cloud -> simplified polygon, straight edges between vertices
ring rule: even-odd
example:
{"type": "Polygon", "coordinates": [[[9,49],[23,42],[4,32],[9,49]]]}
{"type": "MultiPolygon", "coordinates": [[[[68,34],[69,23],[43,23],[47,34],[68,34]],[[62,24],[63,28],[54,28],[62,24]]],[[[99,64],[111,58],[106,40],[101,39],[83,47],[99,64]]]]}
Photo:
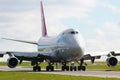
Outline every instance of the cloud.
{"type": "Polygon", "coordinates": [[[89,51],[94,51],[92,52],[99,51],[101,52],[106,51],[114,51],[119,50],[120,46],[119,43],[120,43],[119,39],[113,39],[115,38],[107,40],[104,38],[99,36],[100,38],[99,39],[97,38],[93,39],[95,38],[87,40],[86,43],[87,44],[86,47],[87,45],[86,50],[89,51]]]}
{"type": "Polygon", "coordinates": [[[55,18],[54,17],[59,19],[60,18],[64,19],[65,18],[72,18],[70,17],[75,18],[79,18],[77,19],[83,18],[87,16],[88,16],[88,14],[91,10],[92,7],[95,6],[96,2],[96,0],[90,0],[92,1],[86,0],[82,1],[84,0],[74,0],[76,1],[70,0],[65,0],[63,1],[64,0],[60,1],[65,4],[54,5],[56,6],[52,5],[45,6],[49,8],[45,11],[49,11],[49,14],[54,16],[51,17],[55,18]]]}
{"type": "Polygon", "coordinates": [[[89,39],[86,41],[87,45],[87,50],[92,51],[106,51],[109,50],[107,51],[115,50],[119,50],[120,46],[119,44],[120,40],[119,42],[120,38],[120,34],[119,36],[120,31],[120,27],[119,23],[108,22],[104,22],[104,23],[100,25],[103,27],[96,28],[93,32],[94,36],[93,34],[94,37],[90,39],[89,39]]]}
{"type": "Polygon", "coordinates": [[[120,30],[120,26],[119,23],[110,22],[106,22],[101,25],[102,27],[97,28],[95,31],[97,35],[101,36],[105,35],[103,36],[114,35],[116,36],[119,35],[120,30]]]}
{"type": "Polygon", "coordinates": [[[115,6],[111,4],[107,1],[107,3],[106,1],[103,5],[104,7],[109,9],[114,13],[120,13],[120,9],[115,6]]]}
{"type": "Polygon", "coordinates": [[[105,33],[104,32],[102,29],[97,29],[96,28],[95,33],[100,36],[104,36],[105,33]]]}
{"type": "MultiPolygon", "coordinates": [[[[0,37],[7,37],[19,39],[26,40],[37,41],[39,38],[41,34],[41,30],[40,25],[41,27],[40,18],[40,8],[39,1],[33,0],[22,0],[18,1],[14,0],[8,1],[10,0],[0,0],[0,37]]],[[[96,0],[90,0],[92,1],[86,0],[74,0],[76,1],[70,0],[60,0],[62,1],[56,0],[51,0],[47,0],[43,1],[45,13],[46,21],[48,32],[50,36],[53,35],[58,34],[62,31],[70,27],[64,25],[61,21],[65,19],[69,19],[67,20],[74,18],[81,19],[87,17],[89,13],[93,7],[94,5],[95,7],[96,0]]],[[[27,45],[22,46],[22,44],[18,43],[17,43],[14,45],[13,45],[15,42],[0,40],[3,42],[2,45],[0,45],[1,50],[33,50],[27,45]],[[12,47],[8,47],[11,45],[8,43],[12,43],[11,46],[12,47]]]]}
{"type": "Polygon", "coordinates": [[[118,35],[120,31],[120,25],[116,23],[111,22],[107,22],[103,24],[104,27],[106,31],[109,31],[106,33],[112,33],[110,34],[118,35]]]}
{"type": "Polygon", "coordinates": [[[37,2],[40,2],[36,0],[19,0],[21,1],[12,0],[8,1],[10,0],[0,0],[0,12],[17,12],[28,11],[32,9],[35,9],[36,5],[37,5],[40,3],[37,4],[37,2]]]}

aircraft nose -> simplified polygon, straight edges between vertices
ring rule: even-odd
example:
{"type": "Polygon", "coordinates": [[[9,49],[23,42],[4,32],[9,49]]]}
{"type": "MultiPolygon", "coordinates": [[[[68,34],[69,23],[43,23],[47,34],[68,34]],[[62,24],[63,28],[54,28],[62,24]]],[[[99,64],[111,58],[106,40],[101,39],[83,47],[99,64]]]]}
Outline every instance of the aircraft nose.
{"type": "Polygon", "coordinates": [[[74,37],[75,39],[75,44],[76,48],[79,52],[80,53],[84,53],[85,45],[83,38],[79,35],[78,35],[74,37]]]}

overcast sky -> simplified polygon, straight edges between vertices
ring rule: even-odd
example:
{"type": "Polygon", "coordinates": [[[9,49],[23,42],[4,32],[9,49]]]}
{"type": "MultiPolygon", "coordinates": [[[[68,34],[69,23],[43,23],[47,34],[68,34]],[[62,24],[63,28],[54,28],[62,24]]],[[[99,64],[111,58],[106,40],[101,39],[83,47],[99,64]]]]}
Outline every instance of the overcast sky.
{"type": "MultiPolygon", "coordinates": [[[[109,50],[107,51],[115,50],[119,50],[120,48],[120,0],[43,0],[46,22],[48,31],[48,35],[52,36],[58,34],[65,29],[70,28],[75,28],[79,30],[84,38],[86,45],[86,51],[104,51],[109,50]]],[[[6,37],[16,39],[26,40],[33,41],[38,41],[41,35],[41,24],[40,19],[41,21],[40,12],[40,0],[0,0],[0,37],[6,37]]],[[[0,51],[37,51],[37,46],[33,45],[15,42],[0,39],[0,51]]]]}

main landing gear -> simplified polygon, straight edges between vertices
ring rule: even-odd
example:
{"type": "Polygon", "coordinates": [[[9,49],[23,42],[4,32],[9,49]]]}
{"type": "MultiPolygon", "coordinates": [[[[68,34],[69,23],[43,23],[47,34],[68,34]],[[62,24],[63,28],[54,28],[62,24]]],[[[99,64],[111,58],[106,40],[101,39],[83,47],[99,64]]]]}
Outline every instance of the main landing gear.
{"type": "Polygon", "coordinates": [[[70,67],[70,71],[76,71],[77,69],[76,65],[75,67],[75,62],[72,62],[70,67]]]}
{"type": "Polygon", "coordinates": [[[36,60],[32,60],[34,61],[31,61],[31,65],[33,66],[33,71],[41,71],[41,66],[39,66],[38,62],[36,60]]]}
{"type": "Polygon", "coordinates": [[[33,71],[41,71],[41,66],[34,66],[33,69],[33,71]]]}
{"type": "Polygon", "coordinates": [[[66,71],[64,70],[69,71],[78,71],[76,70],[81,71],[85,71],[86,70],[86,66],[83,66],[84,62],[84,59],[81,59],[78,67],[74,65],[74,61],[71,65],[72,66],[67,66],[66,63],[63,63],[63,65],[61,69],[62,71],[66,71]]]}
{"type": "Polygon", "coordinates": [[[61,69],[62,71],[66,71],[64,70],[69,71],[69,66],[66,65],[66,62],[62,63],[63,65],[61,69]]]}
{"type": "Polygon", "coordinates": [[[86,70],[86,66],[83,66],[84,62],[84,59],[81,59],[80,62],[80,66],[78,66],[78,71],[82,71],[80,70],[85,71],[86,70]]]}
{"type": "Polygon", "coordinates": [[[54,67],[52,63],[48,63],[48,66],[46,66],[46,71],[54,71],[54,67]]]}
{"type": "Polygon", "coordinates": [[[41,67],[40,65],[39,67],[37,62],[35,66],[33,66],[33,71],[41,71],[41,67]]]}
{"type": "MultiPolygon", "coordinates": [[[[81,59],[79,65],[80,66],[75,66],[75,65],[74,61],[72,64],[71,62],[71,66],[67,66],[67,63],[66,62],[62,63],[63,66],[61,68],[62,71],[85,71],[86,70],[86,66],[83,66],[84,62],[84,59],[81,59]]],[[[32,61],[31,64],[33,67],[33,71],[41,71],[41,66],[39,66],[38,62],[36,62],[32,61]]],[[[53,64],[55,64],[50,62],[49,62],[47,67],[46,65],[46,71],[54,71],[54,68],[53,64]]]]}

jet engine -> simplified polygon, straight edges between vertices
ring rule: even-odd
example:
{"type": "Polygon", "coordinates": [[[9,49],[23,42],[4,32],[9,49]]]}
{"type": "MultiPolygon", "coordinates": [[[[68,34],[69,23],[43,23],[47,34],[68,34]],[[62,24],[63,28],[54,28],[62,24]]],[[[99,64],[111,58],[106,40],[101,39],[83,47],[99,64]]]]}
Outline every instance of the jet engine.
{"type": "Polygon", "coordinates": [[[114,57],[108,57],[106,60],[108,66],[116,66],[118,62],[117,58],[113,56],[114,57]]]}
{"type": "Polygon", "coordinates": [[[18,59],[15,57],[10,57],[9,59],[8,57],[7,64],[9,68],[15,68],[18,64],[18,59]]]}

